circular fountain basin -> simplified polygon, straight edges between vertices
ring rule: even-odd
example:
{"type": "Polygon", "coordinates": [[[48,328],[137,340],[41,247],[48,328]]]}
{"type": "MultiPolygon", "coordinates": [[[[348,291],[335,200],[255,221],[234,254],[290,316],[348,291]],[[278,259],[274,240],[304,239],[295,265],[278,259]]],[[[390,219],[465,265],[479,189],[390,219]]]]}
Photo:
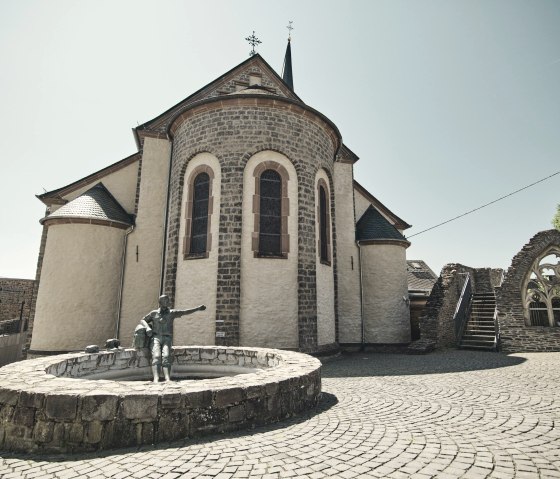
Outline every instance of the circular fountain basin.
{"type": "Polygon", "coordinates": [[[300,413],[316,405],[321,391],[320,362],[315,358],[296,352],[258,348],[206,347],[184,347],[172,348],[173,364],[171,374],[173,382],[151,383],[151,368],[148,350],[121,349],[92,353],[75,353],[34,359],[11,364],[0,369],[0,450],[58,452],[81,452],[157,443],[273,423],[300,413]]]}

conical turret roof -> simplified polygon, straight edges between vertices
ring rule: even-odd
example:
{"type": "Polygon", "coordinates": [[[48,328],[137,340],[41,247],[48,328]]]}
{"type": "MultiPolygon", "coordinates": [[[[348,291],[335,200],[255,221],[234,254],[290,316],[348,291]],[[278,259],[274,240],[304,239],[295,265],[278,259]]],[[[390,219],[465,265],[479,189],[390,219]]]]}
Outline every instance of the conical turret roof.
{"type": "Polygon", "coordinates": [[[76,198],[61,207],[53,213],[42,219],[41,223],[51,220],[58,219],[78,219],[116,223],[124,225],[133,225],[133,219],[110,193],[102,183],[99,183],[94,186],[76,198]]]}

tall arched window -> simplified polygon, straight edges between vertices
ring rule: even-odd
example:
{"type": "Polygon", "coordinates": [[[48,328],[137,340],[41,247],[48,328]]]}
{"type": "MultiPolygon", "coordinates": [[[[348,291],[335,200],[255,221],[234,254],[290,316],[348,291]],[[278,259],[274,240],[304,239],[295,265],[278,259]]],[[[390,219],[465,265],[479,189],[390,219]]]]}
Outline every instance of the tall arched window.
{"type": "Polygon", "coordinates": [[[287,258],[289,250],[288,218],[289,214],[289,203],[287,185],[289,179],[286,169],[275,161],[265,161],[257,166],[253,173],[255,180],[255,194],[253,200],[253,212],[255,216],[253,240],[252,248],[256,257],[281,258],[287,258]]]}
{"type": "Polygon", "coordinates": [[[186,206],[186,232],[184,240],[184,259],[194,258],[207,257],[210,250],[211,243],[210,226],[210,220],[212,213],[212,186],[213,172],[208,166],[202,166],[195,169],[190,176],[188,190],[189,197],[186,206]]]}
{"type": "Polygon", "coordinates": [[[329,208],[328,189],[325,180],[321,178],[318,183],[318,201],[319,203],[317,209],[319,233],[318,246],[318,250],[321,262],[330,265],[331,258],[330,243],[330,219],[329,208]]]}
{"type": "Polygon", "coordinates": [[[327,217],[327,202],[325,189],[321,186],[319,187],[320,199],[320,215],[319,219],[320,229],[320,256],[321,260],[326,262],[329,260],[328,255],[328,251],[327,236],[328,232],[327,217]]]}
{"type": "Polygon", "coordinates": [[[192,225],[192,229],[190,253],[194,254],[206,253],[207,239],[209,190],[210,178],[207,173],[199,173],[194,180],[192,225]]]}
{"type": "Polygon", "coordinates": [[[280,176],[275,170],[265,170],[260,177],[260,214],[259,237],[259,254],[276,256],[281,255],[282,216],[281,212],[282,196],[282,181],[280,176]]]}
{"type": "Polygon", "coordinates": [[[560,248],[551,248],[535,262],[529,274],[525,291],[525,305],[527,313],[528,324],[534,326],[560,326],[560,248]]]}

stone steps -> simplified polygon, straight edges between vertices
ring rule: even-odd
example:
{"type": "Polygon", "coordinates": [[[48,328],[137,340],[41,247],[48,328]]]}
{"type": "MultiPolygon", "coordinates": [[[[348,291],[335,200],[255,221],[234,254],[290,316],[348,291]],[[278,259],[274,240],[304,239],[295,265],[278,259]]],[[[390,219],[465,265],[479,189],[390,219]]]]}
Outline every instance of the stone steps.
{"type": "Polygon", "coordinates": [[[467,321],[463,335],[459,343],[459,348],[464,349],[491,350],[496,350],[496,336],[494,318],[496,305],[494,293],[475,293],[472,300],[470,317],[467,321]]]}

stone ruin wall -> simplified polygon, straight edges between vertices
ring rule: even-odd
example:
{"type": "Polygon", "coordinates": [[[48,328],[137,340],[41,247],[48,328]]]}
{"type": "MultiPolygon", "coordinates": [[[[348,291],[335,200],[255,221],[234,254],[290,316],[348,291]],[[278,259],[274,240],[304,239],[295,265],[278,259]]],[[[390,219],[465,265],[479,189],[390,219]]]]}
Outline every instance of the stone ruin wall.
{"type": "Polygon", "coordinates": [[[456,346],[455,327],[453,318],[462,289],[464,283],[462,278],[469,272],[471,279],[473,292],[484,292],[491,291],[500,284],[503,273],[502,269],[479,268],[473,268],[457,263],[452,263],[444,266],[437,281],[434,286],[420,318],[421,339],[411,345],[411,353],[416,349],[420,352],[425,352],[435,348],[447,348],[456,346]]]}
{"type": "Polygon", "coordinates": [[[513,259],[510,267],[507,271],[502,286],[497,291],[498,320],[500,332],[501,350],[506,353],[519,352],[529,352],[560,351],[560,327],[527,326],[525,322],[525,313],[523,303],[523,287],[524,281],[533,264],[543,252],[551,246],[560,246],[560,231],[554,230],[541,231],[531,239],[513,259]]]}
{"type": "Polygon", "coordinates": [[[29,319],[33,294],[34,291],[35,281],[30,279],[22,279],[0,278],[0,322],[19,319],[21,307],[21,303],[25,302],[22,316],[24,321],[29,319]]]}

